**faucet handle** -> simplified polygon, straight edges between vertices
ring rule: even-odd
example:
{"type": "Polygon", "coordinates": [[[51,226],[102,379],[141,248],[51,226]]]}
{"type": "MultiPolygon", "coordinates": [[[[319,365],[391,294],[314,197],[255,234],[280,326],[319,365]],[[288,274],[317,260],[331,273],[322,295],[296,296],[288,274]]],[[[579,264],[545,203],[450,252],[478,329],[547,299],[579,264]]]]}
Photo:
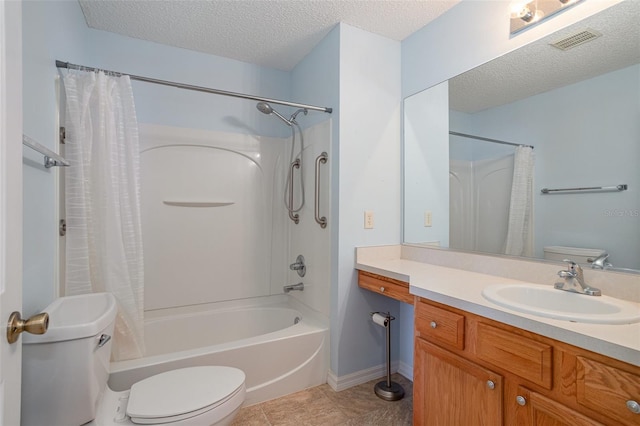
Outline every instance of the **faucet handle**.
{"type": "Polygon", "coordinates": [[[557,273],[557,275],[563,278],[574,278],[577,276],[577,272],[576,267],[579,268],[579,265],[573,261],[569,259],[563,259],[563,263],[564,262],[568,264],[567,270],[562,270],[557,273]]]}
{"type": "Polygon", "coordinates": [[[568,259],[563,259],[563,263],[564,262],[568,264],[567,270],[572,272],[577,273],[581,272],[582,269],[579,264],[578,264],[572,260],[568,259]]]}

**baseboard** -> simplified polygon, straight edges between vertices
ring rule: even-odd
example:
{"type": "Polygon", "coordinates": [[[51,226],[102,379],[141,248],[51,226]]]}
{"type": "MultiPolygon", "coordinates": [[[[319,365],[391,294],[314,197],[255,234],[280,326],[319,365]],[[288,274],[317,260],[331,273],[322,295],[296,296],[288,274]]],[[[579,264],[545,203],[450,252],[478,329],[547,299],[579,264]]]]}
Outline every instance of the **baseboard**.
{"type": "Polygon", "coordinates": [[[411,381],[413,381],[413,366],[400,361],[398,367],[397,373],[401,374],[404,377],[410,380],[411,381]]]}
{"type": "MultiPolygon", "coordinates": [[[[381,365],[377,366],[342,376],[338,377],[330,370],[328,373],[327,382],[332,389],[338,392],[369,381],[380,378],[385,377],[387,372],[385,363],[381,365]]],[[[394,360],[391,364],[391,374],[399,371],[399,362],[394,360]]],[[[402,375],[406,377],[405,374],[402,375]]]]}

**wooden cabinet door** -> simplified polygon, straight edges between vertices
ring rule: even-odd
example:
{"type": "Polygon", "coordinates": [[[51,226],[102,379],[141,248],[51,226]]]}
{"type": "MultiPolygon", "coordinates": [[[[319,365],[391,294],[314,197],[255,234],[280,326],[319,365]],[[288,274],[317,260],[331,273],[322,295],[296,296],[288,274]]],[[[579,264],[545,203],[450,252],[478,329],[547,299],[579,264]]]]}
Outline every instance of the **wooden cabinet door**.
{"type": "Polygon", "coordinates": [[[458,426],[462,425],[487,426],[495,426],[502,425],[502,404],[503,382],[502,377],[435,345],[418,338],[416,342],[414,365],[414,426],[458,426]]]}
{"type": "Polygon", "coordinates": [[[510,401],[506,401],[506,404],[518,404],[516,411],[518,417],[516,422],[518,426],[602,426],[602,424],[540,394],[529,390],[523,387],[519,387],[518,400],[510,401]]]}

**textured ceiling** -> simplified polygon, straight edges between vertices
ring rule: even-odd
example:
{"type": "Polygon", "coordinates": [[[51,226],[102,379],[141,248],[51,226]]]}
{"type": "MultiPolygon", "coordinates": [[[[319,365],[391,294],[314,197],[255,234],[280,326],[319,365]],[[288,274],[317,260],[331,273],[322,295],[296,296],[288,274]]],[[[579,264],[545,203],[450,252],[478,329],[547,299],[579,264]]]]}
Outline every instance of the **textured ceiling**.
{"type": "Polygon", "coordinates": [[[635,64],[640,63],[640,1],[633,0],[623,2],[549,36],[496,59],[461,75],[449,80],[450,107],[457,111],[470,113],[505,104],[635,64]],[[589,42],[566,51],[559,50],[549,44],[588,28],[601,32],[602,36],[589,42]]]}
{"type": "Polygon", "coordinates": [[[79,0],[89,27],[172,46],[189,49],[283,70],[291,70],[339,21],[395,40],[402,40],[424,26],[461,0],[246,0],[172,0],[168,1],[120,0],[79,0]]]}

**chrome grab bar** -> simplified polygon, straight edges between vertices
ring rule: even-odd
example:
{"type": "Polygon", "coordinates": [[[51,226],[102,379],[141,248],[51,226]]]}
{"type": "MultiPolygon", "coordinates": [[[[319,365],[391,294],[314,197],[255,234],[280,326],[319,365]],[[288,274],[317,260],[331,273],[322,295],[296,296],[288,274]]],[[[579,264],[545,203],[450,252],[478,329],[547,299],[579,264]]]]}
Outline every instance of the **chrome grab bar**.
{"type": "Polygon", "coordinates": [[[320,217],[319,205],[320,203],[320,163],[325,164],[327,163],[328,155],[326,152],[322,152],[316,159],[315,164],[315,221],[319,224],[322,229],[326,228],[327,224],[327,220],[325,216],[320,217]]]}
{"type": "Polygon", "coordinates": [[[288,209],[289,213],[289,217],[295,224],[299,224],[299,216],[297,213],[293,214],[293,179],[294,181],[293,170],[295,168],[300,168],[300,161],[301,160],[297,159],[291,163],[290,167],[289,180],[289,204],[288,209]]]}
{"type": "Polygon", "coordinates": [[[541,194],[546,194],[564,192],[594,191],[624,191],[628,189],[628,184],[621,184],[613,186],[589,187],[562,188],[555,189],[543,188],[541,190],[541,194]]]}

